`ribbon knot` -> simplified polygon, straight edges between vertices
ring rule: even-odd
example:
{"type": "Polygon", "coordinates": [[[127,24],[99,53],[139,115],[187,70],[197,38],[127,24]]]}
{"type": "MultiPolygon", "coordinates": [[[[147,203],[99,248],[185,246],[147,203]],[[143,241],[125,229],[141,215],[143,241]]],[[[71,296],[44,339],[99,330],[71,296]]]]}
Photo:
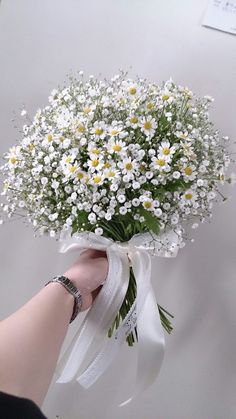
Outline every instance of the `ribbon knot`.
{"type": "Polygon", "coordinates": [[[148,233],[136,235],[128,242],[115,242],[110,239],[91,233],[83,233],[72,236],[69,231],[61,240],[60,252],[66,252],[73,249],[81,251],[90,248],[106,251],[109,264],[108,276],[94,303],[84,319],[67,350],[60,359],[57,370],[59,374],[58,382],[64,383],[76,379],[83,387],[88,388],[96,382],[109,366],[120,350],[128,335],[136,328],[138,333],[138,361],[136,382],[133,397],[137,396],[153,383],[159,372],[163,360],[165,343],[163,330],[151,281],[151,262],[150,253],[157,256],[168,257],[177,255],[179,244],[178,236],[171,231],[160,236],[154,236],[148,233]],[[136,282],[137,290],[136,298],[128,313],[111,338],[107,337],[108,330],[112,325],[123,302],[129,285],[130,265],[132,267],[136,282]]]}
{"type": "Polygon", "coordinates": [[[129,242],[115,242],[111,244],[110,248],[116,250],[117,250],[123,253],[128,254],[130,250],[130,247],[129,242]]]}

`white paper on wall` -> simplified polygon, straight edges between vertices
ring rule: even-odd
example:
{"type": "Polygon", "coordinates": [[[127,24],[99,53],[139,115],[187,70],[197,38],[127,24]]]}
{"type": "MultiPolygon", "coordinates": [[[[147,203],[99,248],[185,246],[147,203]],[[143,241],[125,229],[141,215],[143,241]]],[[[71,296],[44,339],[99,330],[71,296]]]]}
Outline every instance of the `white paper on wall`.
{"type": "Polygon", "coordinates": [[[213,28],[236,35],[236,0],[210,0],[204,16],[202,23],[203,26],[207,26],[213,28]]]}

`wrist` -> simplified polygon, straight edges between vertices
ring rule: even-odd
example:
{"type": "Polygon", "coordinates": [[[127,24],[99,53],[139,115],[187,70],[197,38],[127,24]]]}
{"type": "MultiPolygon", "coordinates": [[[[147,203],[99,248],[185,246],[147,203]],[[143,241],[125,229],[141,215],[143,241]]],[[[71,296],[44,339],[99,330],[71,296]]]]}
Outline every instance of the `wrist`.
{"type": "Polygon", "coordinates": [[[46,284],[46,286],[52,283],[54,283],[58,284],[69,294],[70,294],[74,301],[73,312],[71,318],[71,322],[76,318],[82,306],[82,296],[80,290],[71,282],[69,278],[64,276],[58,275],[46,284]]]}
{"type": "Polygon", "coordinates": [[[76,275],[71,268],[63,274],[63,276],[67,277],[73,284],[75,287],[79,289],[82,297],[82,303],[81,310],[79,311],[84,311],[90,308],[92,304],[93,300],[92,294],[88,287],[85,288],[84,283],[88,281],[84,280],[83,279],[82,272],[80,273],[77,267],[76,271],[76,275]]]}
{"type": "Polygon", "coordinates": [[[73,309],[74,299],[73,295],[68,292],[60,283],[55,282],[51,282],[46,285],[50,287],[55,289],[57,293],[60,293],[61,297],[62,295],[64,300],[69,302],[72,306],[73,309]]]}
{"type": "Polygon", "coordinates": [[[70,269],[64,273],[63,272],[63,276],[64,276],[70,280],[73,284],[74,286],[80,290],[82,296],[82,294],[87,294],[85,293],[89,291],[84,287],[84,283],[85,281],[83,279],[82,272],[79,271],[77,267],[76,271],[75,273],[73,269],[70,269]]]}

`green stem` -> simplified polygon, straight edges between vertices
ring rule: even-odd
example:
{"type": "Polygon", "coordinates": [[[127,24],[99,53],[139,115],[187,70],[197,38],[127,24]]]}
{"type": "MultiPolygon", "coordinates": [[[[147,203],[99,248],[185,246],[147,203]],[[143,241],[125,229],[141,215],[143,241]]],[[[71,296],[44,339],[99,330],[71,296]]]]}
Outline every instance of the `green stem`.
{"type": "MultiPolygon", "coordinates": [[[[129,284],[124,300],[116,317],[108,332],[108,336],[111,337],[122,321],[124,320],[133,304],[136,298],[137,291],[137,287],[135,277],[131,266],[130,271],[129,284]]],[[[114,239],[112,240],[123,242],[128,240],[136,233],[134,231],[127,233],[123,222],[117,222],[108,225],[105,223],[101,223],[101,226],[104,230],[108,237],[114,239]]],[[[170,321],[168,317],[173,318],[174,316],[161,306],[157,304],[159,312],[162,325],[165,330],[170,334],[173,329],[170,321]]],[[[133,332],[132,332],[127,336],[126,340],[129,346],[133,346],[133,345],[138,339],[138,333],[136,327],[133,332]]]]}

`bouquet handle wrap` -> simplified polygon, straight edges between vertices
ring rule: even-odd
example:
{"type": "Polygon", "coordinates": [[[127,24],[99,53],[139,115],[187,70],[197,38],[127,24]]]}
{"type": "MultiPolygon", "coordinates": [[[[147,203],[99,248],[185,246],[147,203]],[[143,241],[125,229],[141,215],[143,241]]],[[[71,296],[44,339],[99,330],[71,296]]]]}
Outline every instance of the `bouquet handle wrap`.
{"type": "Polygon", "coordinates": [[[91,233],[80,233],[72,236],[68,233],[62,240],[60,252],[66,252],[73,249],[82,251],[89,248],[106,251],[109,264],[109,269],[107,278],[93,305],[90,309],[68,348],[59,361],[57,371],[59,375],[57,382],[65,383],[76,379],[84,388],[88,388],[96,382],[109,366],[125,341],[128,335],[137,327],[138,335],[138,358],[136,382],[132,398],[123,403],[123,405],[141,393],[154,382],[160,370],[164,355],[165,340],[158,309],[151,283],[151,259],[150,254],[165,257],[176,256],[178,251],[178,235],[171,231],[160,236],[154,236],[148,233],[136,235],[128,242],[122,243],[91,233]],[[132,266],[137,286],[137,296],[127,315],[111,338],[107,338],[107,333],[119,310],[125,297],[129,282],[129,274],[130,266],[132,266]]]}

